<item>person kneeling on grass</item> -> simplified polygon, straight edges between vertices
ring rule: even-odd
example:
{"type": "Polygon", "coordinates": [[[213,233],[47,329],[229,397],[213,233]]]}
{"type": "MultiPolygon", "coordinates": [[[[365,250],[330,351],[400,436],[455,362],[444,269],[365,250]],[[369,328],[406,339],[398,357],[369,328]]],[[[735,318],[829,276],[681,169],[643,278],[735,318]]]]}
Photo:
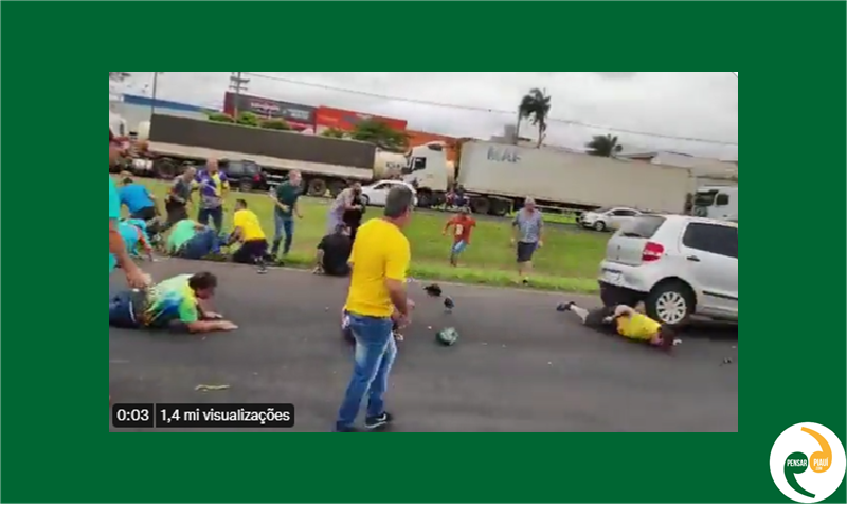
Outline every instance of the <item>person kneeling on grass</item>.
{"type": "Polygon", "coordinates": [[[265,262],[268,256],[268,242],[265,233],[260,225],[256,214],[248,209],[248,205],[245,199],[237,199],[233,221],[234,230],[230,236],[228,246],[237,242],[241,245],[233,254],[232,258],[234,262],[246,264],[254,264],[260,267],[261,271],[265,271],[265,262]]]}
{"type": "Polygon", "coordinates": [[[138,328],[173,329],[184,330],[190,333],[205,333],[235,330],[237,326],[209,309],[208,304],[213,297],[217,286],[217,278],[210,271],[194,274],[185,274],[164,281],[145,290],[136,289],[124,291],[114,296],[110,302],[109,321],[110,326],[134,329],[138,328]]]}
{"type": "Polygon", "coordinates": [[[176,224],[168,237],[166,244],[166,253],[183,259],[199,260],[208,255],[219,252],[219,238],[214,229],[191,220],[187,219],[181,221],[176,224]]]}
{"type": "Polygon", "coordinates": [[[568,310],[578,315],[584,326],[603,331],[612,331],[621,336],[631,340],[645,343],[668,351],[673,346],[674,333],[671,327],[659,323],[647,316],[638,312],[630,307],[622,305],[614,307],[605,307],[594,310],[588,310],[578,306],[573,302],[568,302],[559,306],[559,310],[568,310]]]}
{"type": "Polygon", "coordinates": [[[338,225],[335,233],[324,236],[317,247],[316,267],[312,273],[319,274],[323,274],[335,277],[344,277],[349,275],[350,269],[348,264],[348,260],[352,249],[352,241],[348,235],[348,228],[343,224],[338,225]]]}
{"type": "Polygon", "coordinates": [[[140,220],[131,220],[120,221],[118,228],[126,246],[129,255],[135,257],[141,257],[140,251],[144,251],[149,261],[152,261],[152,256],[153,250],[147,235],[144,229],[144,222],[140,220]]]}

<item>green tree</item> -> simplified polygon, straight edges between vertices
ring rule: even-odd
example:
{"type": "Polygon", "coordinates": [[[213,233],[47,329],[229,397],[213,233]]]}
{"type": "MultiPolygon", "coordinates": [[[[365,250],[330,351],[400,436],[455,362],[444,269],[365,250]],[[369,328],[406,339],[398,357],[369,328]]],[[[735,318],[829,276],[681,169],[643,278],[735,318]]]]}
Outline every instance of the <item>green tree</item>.
{"type": "Polygon", "coordinates": [[[208,116],[210,121],[218,122],[231,123],[235,122],[234,118],[230,114],[221,113],[215,112],[217,113],[212,113],[208,116]]]}
{"type": "Polygon", "coordinates": [[[238,117],[236,121],[238,124],[247,126],[258,127],[259,125],[259,119],[256,114],[247,111],[239,113],[238,117]]]}
{"type": "Polygon", "coordinates": [[[618,141],[618,136],[606,135],[598,135],[593,137],[591,141],[586,144],[587,154],[599,157],[612,157],[623,150],[623,146],[618,141]]]}
{"type": "Polygon", "coordinates": [[[352,139],[371,142],[380,148],[389,151],[400,152],[408,150],[409,136],[404,132],[395,130],[383,122],[374,120],[364,120],[357,124],[355,129],[351,135],[352,139]]]}
{"type": "Polygon", "coordinates": [[[345,132],[339,129],[335,128],[331,128],[324,130],[321,134],[321,136],[329,138],[335,138],[340,139],[345,138],[345,132]]]}
{"type": "Polygon", "coordinates": [[[545,90],[538,88],[532,88],[528,93],[523,96],[519,106],[519,115],[520,119],[526,119],[530,120],[532,124],[536,126],[538,131],[538,140],[537,147],[540,148],[545,138],[545,134],[548,127],[547,121],[549,113],[551,109],[551,96],[546,94],[545,90]]]}
{"type": "Polygon", "coordinates": [[[288,122],[282,119],[269,119],[261,122],[259,127],[266,129],[288,131],[292,129],[288,122]]]}

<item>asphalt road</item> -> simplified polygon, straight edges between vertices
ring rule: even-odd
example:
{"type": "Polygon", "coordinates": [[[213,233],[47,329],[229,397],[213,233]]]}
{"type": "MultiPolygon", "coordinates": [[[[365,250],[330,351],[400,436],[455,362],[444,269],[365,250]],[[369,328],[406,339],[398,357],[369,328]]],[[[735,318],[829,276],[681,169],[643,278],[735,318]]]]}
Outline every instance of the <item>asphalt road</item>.
{"type": "MultiPolygon", "coordinates": [[[[407,330],[392,376],[386,405],[397,416],[396,431],[595,431],[662,431],[691,432],[738,431],[738,401],[737,328],[705,325],[682,336],[684,340],[672,357],[646,347],[586,330],[565,314],[553,310],[564,295],[514,290],[442,285],[458,305],[453,315],[445,315],[441,304],[417,289],[412,294],[418,303],[413,326],[407,330]],[[433,339],[437,328],[455,326],[461,336],[456,347],[439,347],[433,339]],[[728,356],[734,363],[722,364],[728,356]]],[[[110,329],[110,395],[117,402],[284,402],[296,404],[296,431],[330,431],[352,367],[352,350],[339,339],[339,314],[347,282],[279,269],[262,276],[244,266],[167,260],[145,266],[156,279],[208,269],[220,276],[216,309],[241,326],[236,332],[205,337],[110,329]],[[230,390],[204,393],[194,391],[197,384],[229,384],[230,390]]],[[[110,292],[125,286],[120,271],[110,276],[110,292]]],[[[595,299],[576,298],[577,302],[596,306],[595,299]]]]}

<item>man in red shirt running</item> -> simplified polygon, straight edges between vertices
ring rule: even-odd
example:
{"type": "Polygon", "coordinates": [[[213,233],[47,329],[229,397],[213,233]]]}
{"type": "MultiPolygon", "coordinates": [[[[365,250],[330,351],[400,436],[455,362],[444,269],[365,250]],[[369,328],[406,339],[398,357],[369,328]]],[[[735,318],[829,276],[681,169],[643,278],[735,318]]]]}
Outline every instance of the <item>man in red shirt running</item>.
{"type": "Polygon", "coordinates": [[[443,233],[445,236],[451,230],[453,242],[450,259],[450,263],[453,267],[457,267],[457,258],[469,246],[472,229],[476,224],[475,220],[469,215],[469,211],[467,207],[462,207],[459,212],[450,219],[447,223],[443,233]]]}

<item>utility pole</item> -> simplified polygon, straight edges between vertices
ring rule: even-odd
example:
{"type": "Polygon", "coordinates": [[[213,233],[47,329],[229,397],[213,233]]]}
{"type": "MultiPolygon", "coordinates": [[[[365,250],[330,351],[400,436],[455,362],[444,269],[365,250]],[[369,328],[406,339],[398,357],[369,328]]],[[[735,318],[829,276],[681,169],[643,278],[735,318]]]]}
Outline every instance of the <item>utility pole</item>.
{"type": "Polygon", "coordinates": [[[230,89],[234,92],[233,107],[233,112],[234,120],[238,115],[239,97],[241,92],[247,91],[250,80],[251,79],[242,77],[243,72],[231,72],[230,81],[230,89]]]}
{"type": "Polygon", "coordinates": [[[155,105],[157,96],[158,82],[158,76],[163,72],[153,72],[153,76],[151,98],[150,114],[153,116],[155,112],[155,105]]]}

